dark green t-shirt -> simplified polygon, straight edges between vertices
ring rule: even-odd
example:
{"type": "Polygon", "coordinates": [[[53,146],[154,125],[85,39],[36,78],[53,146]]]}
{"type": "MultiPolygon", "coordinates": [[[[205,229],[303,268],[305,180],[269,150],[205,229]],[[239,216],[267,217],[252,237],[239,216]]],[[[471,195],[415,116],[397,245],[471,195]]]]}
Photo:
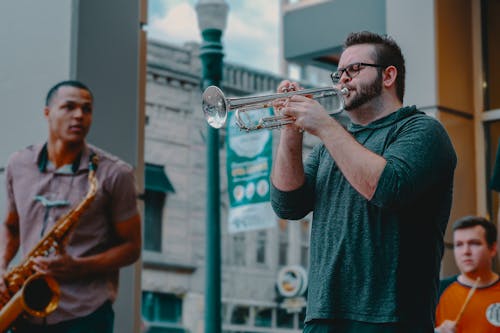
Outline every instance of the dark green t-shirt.
{"type": "Polygon", "coordinates": [[[271,199],[274,210],[282,218],[296,220],[313,211],[313,218],[310,242],[310,257],[308,297],[306,321],[321,318],[337,318],[376,323],[400,322],[411,323],[433,328],[434,312],[437,300],[440,263],[443,251],[443,237],[449,217],[452,195],[453,176],[456,163],[456,155],[446,131],[437,120],[418,111],[413,107],[406,107],[366,126],[352,125],[347,129],[363,146],[385,158],[387,162],[372,200],[368,201],[350,185],[323,144],[316,146],[305,162],[306,184],[295,191],[283,192],[272,186],[271,199]]]}

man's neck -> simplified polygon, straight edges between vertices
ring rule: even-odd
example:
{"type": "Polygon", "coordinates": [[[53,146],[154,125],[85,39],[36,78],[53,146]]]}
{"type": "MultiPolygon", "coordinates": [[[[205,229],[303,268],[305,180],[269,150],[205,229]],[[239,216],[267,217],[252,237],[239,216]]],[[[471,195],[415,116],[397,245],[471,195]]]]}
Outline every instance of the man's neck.
{"type": "Polygon", "coordinates": [[[359,125],[365,126],[394,112],[398,110],[402,107],[402,103],[398,100],[393,98],[390,96],[380,96],[354,110],[348,112],[348,115],[352,122],[359,125]]]}
{"type": "Polygon", "coordinates": [[[80,155],[83,150],[84,146],[84,142],[76,144],[70,144],[64,143],[60,141],[52,142],[50,140],[47,144],[48,160],[57,168],[68,164],[72,164],[75,160],[80,155]]]}
{"type": "Polygon", "coordinates": [[[469,286],[473,286],[476,282],[477,278],[480,279],[477,287],[485,287],[490,285],[497,281],[499,277],[495,272],[490,270],[483,272],[475,272],[463,273],[458,276],[458,281],[463,284],[469,286]]]}

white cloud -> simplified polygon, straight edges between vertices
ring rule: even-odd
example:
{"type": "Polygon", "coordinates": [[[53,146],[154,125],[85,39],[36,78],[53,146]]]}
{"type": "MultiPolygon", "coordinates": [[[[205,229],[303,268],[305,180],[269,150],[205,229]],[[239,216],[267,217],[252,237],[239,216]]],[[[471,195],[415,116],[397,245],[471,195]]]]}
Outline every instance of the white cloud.
{"type": "Polygon", "coordinates": [[[189,3],[181,3],[169,9],[164,17],[153,17],[148,26],[148,33],[151,38],[165,40],[171,42],[183,43],[187,41],[200,41],[201,39],[198,27],[196,14],[194,9],[189,3]]]}
{"type": "Polygon", "coordinates": [[[227,58],[228,61],[233,61],[251,67],[262,70],[271,71],[277,73],[279,65],[279,29],[278,2],[266,0],[252,0],[254,1],[237,2],[229,2],[230,9],[225,39],[227,58]]]}
{"type": "MultiPolygon", "coordinates": [[[[279,0],[254,0],[250,1],[232,0],[226,0],[229,6],[228,20],[226,29],[223,36],[224,51],[226,55],[225,61],[236,63],[260,70],[278,73],[279,55],[279,0]]],[[[184,1],[168,0],[166,6],[167,10],[165,14],[159,13],[150,14],[150,20],[148,26],[148,34],[150,38],[168,41],[168,42],[182,44],[188,41],[194,41],[201,42],[200,32],[197,23],[197,19],[193,1],[184,1]]]]}

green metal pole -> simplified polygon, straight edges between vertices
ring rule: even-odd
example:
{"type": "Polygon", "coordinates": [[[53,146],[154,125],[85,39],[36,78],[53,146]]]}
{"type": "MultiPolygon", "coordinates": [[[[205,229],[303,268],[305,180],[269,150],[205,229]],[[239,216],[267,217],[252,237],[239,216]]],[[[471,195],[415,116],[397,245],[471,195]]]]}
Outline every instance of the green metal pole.
{"type": "MultiPolygon", "coordinates": [[[[219,132],[207,124],[207,181],[206,248],[205,324],[205,333],[221,333],[221,264],[220,225],[220,190],[219,147],[219,132]]],[[[200,57],[202,65],[202,90],[206,89],[209,85],[215,85],[219,86],[222,79],[222,62],[223,54],[221,40],[222,31],[215,29],[207,29],[202,31],[203,42],[200,48],[200,57]]]]}

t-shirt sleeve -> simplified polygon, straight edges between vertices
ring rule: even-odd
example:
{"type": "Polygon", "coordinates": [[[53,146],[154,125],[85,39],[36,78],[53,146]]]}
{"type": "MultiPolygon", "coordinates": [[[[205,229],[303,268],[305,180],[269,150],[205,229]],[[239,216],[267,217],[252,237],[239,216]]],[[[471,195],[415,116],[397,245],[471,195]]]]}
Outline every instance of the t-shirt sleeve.
{"type": "Polygon", "coordinates": [[[278,217],[290,220],[298,220],[304,217],[313,209],[314,203],[314,187],[319,159],[320,145],[316,145],[306,159],[304,167],[305,175],[305,183],[297,189],[292,191],[281,191],[271,184],[271,204],[274,211],[278,217]]]}
{"type": "Polygon", "coordinates": [[[113,223],[118,223],[126,220],[137,214],[138,214],[137,199],[137,192],[135,178],[133,169],[124,163],[117,166],[117,170],[112,179],[111,186],[111,214],[113,223]]]}
{"type": "Polygon", "coordinates": [[[396,207],[413,201],[436,184],[445,180],[452,178],[456,163],[456,156],[450,140],[444,128],[435,120],[428,118],[415,118],[404,125],[399,130],[393,141],[382,154],[387,163],[382,173],[375,193],[371,203],[381,207],[396,207]]]}

